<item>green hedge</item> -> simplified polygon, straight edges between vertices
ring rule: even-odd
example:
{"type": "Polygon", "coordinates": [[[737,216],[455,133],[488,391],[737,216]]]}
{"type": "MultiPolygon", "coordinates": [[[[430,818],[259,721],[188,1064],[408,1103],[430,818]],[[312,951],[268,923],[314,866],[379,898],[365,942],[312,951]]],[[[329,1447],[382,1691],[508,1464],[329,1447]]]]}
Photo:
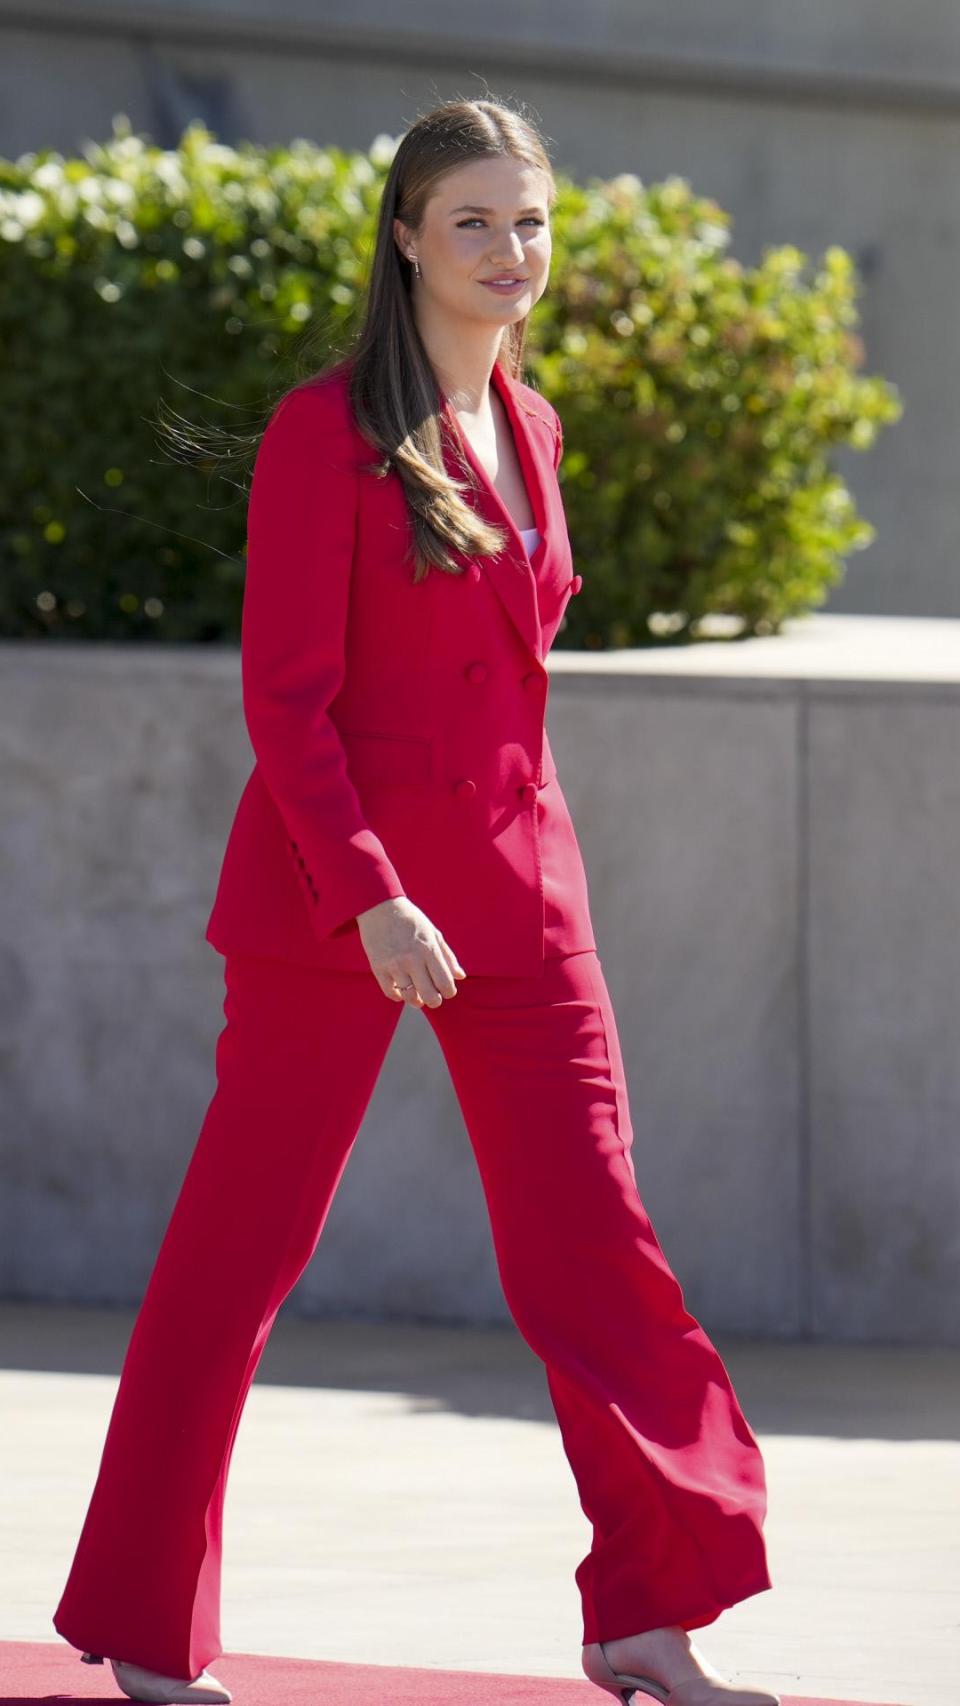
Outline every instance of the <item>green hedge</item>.
{"type": "MultiPolygon", "coordinates": [[[[111,140],[72,160],[48,151],[0,163],[0,354],[5,378],[0,483],[0,632],[3,636],[235,641],[239,633],[249,456],[226,470],[203,453],[217,428],[247,434],[250,452],[274,400],[299,373],[317,368],[348,339],[370,255],[378,195],[396,142],[382,136],[366,155],[297,141],[285,148],[226,147],[196,124],[167,152],[134,135],[120,117],[111,140]],[[158,425],[165,420],[198,427],[196,457],[178,461],[158,425]]],[[[848,255],[833,247],[809,280],[806,257],[793,248],[770,249],[752,270],[728,257],[729,216],[677,177],[649,187],[624,174],[609,181],[559,182],[551,285],[531,321],[527,376],[560,410],[565,426],[564,490],[574,554],[586,578],[558,644],[599,647],[695,639],[710,613],[725,613],[745,632],[775,632],[783,618],[821,603],[848,553],[874,537],[828,459],[832,445],[868,448],[879,426],[902,413],[894,386],[856,373],[864,356],[856,331],[856,282],[848,255]]]]}

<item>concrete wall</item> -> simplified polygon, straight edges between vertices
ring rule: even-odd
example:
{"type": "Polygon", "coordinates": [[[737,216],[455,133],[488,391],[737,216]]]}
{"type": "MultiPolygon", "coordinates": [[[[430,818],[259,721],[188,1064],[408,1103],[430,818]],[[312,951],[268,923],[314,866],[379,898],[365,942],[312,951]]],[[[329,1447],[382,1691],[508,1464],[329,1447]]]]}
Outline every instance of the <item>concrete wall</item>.
{"type": "Polygon", "coordinates": [[[906,415],[866,457],[845,451],[837,460],[878,535],[873,547],[851,559],[844,583],[830,594],[829,610],[960,616],[960,516],[955,501],[956,444],[960,435],[960,176],[954,166],[960,144],[960,13],[950,0],[857,0],[831,1],[686,0],[682,8],[662,0],[490,0],[480,9],[422,0],[398,8],[384,0],[270,0],[30,0],[0,0],[0,154],[48,146],[75,152],[87,137],[103,138],[118,110],[167,147],[191,118],[203,118],[222,139],[286,140],[295,135],[364,148],[382,131],[395,135],[438,98],[486,91],[528,102],[550,137],[556,164],[577,176],[632,170],[648,181],[679,171],[734,216],[734,252],[749,263],[769,244],[794,242],[815,258],[834,241],[852,250],[863,275],[862,325],[869,371],[881,372],[901,387],[906,415]]]}
{"type": "MultiPolygon", "coordinates": [[[[778,1336],[959,1343],[960,889],[960,623],[820,616],[789,624],[780,639],[699,645],[684,652],[554,653],[549,724],[558,768],[585,852],[599,948],[618,1019],[628,1078],[639,1189],[692,1309],[712,1328],[778,1336]]],[[[213,1045],[222,1021],[222,962],[202,939],[227,829],[251,759],[240,708],[238,656],[230,650],[12,644],[0,646],[0,1069],[4,1176],[0,1295],[138,1302],[213,1086],[213,1045]]],[[[405,1012],[314,1259],[291,1298],[290,1310],[493,1321],[506,1318],[474,1159],[441,1056],[422,1014],[405,1012]]]]}

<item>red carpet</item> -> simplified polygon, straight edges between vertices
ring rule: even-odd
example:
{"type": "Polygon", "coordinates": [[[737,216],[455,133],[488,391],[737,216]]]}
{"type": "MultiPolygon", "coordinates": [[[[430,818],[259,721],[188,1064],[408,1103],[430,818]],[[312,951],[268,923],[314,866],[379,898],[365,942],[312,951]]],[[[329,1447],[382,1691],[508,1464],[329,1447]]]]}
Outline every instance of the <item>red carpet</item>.
{"type": "MultiPolygon", "coordinates": [[[[227,1652],[208,1667],[234,1695],[234,1706],[535,1706],[609,1706],[615,1699],[586,1680],[329,1662],[227,1652]]],[[[62,1641],[48,1642],[0,1642],[0,1706],[36,1706],[36,1702],[94,1701],[113,1706],[128,1699],[115,1684],[110,1666],[84,1665],[77,1650],[62,1641]]],[[[783,1706],[852,1706],[847,1702],[781,1693],[783,1706]]],[[[649,1697],[637,1695],[636,1706],[654,1706],[649,1697]]]]}

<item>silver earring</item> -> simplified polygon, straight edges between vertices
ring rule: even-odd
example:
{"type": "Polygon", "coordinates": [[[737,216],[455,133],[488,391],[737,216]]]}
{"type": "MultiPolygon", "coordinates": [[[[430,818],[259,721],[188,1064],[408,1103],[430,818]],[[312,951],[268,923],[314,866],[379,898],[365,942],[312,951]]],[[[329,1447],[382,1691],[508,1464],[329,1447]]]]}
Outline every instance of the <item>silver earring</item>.
{"type": "Polygon", "coordinates": [[[413,264],[415,272],[415,276],[419,279],[422,275],[418,259],[414,254],[407,257],[413,264]]]}

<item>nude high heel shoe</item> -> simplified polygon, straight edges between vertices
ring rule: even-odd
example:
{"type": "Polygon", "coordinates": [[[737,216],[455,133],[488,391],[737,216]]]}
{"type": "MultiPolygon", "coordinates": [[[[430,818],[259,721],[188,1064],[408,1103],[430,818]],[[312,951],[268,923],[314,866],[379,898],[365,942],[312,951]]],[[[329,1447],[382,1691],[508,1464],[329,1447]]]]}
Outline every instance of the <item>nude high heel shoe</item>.
{"type": "MultiPolygon", "coordinates": [[[[232,1694],[205,1669],[194,1679],[178,1679],[151,1671],[131,1663],[109,1658],[117,1684],[129,1698],[138,1701],[158,1703],[158,1706],[188,1706],[192,1703],[230,1703],[232,1694]]],[[[84,1652],[82,1662],[93,1664],[104,1664],[103,1656],[84,1652]]]]}
{"type": "Polygon", "coordinates": [[[588,1679],[620,1698],[624,1706],[630,1706],[636,1692],[644,1693],[665,1706],[781,1706],[780,1697],[765,1690],[738,1687],[717,1677],[689,1675],[671,1688],[653,1678],[638,1674],[616,1672],[607,1660],[603,1641],[586,1644],[582,1650],[582,1667],[588,1679]]]}

